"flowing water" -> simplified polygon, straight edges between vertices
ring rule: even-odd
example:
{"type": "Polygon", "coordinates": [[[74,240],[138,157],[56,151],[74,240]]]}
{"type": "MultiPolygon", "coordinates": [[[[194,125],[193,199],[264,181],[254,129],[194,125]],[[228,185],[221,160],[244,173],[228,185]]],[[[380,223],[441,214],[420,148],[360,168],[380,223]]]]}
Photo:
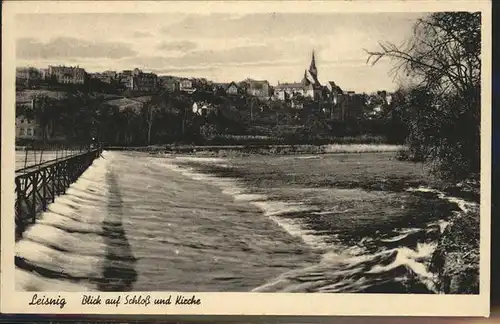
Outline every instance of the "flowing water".
{"type": "Polygon", "coordinates": [[[30,150],[16,151],[15,160],[15,168],[16,170],[29,167],[37,164],[72,156],[80,153],[80,150],[71,150],[61,150],[57,151],[51,150],[44,151],[38,150],[30,150]]]}
{"type": "MultiPolygon", "coordinates": [[[[294,184],[247,181],[236,173],[215,172],[211,167],[230,170],[236,167],[251,170],[256,168],[251,157],[237,160],[158,156],[137,153],[104,152],[82,176],[42,214],[38,222],[25,232],[23,239],[16,243],[16,290],[47,291],[207,291],[308,292],[341,292],[434,293],[434,274],[428,271],[428,262],[449,217],[464,208],[477,208],[474,204],[419,188],[411,188],[401,191],[368,190],[354,186],[348,188],[294,184]]],[[[266,157],[278,166],[285,166],[298,158],[266,157]]]]}

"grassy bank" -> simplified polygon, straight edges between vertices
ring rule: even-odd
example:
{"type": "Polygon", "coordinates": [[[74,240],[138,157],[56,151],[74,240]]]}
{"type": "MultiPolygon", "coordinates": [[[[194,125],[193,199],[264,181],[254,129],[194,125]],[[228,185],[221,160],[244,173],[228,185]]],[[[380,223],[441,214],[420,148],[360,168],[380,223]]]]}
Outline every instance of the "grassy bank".
{"type": "Polygon", "coordinates": [[[167,147],[166,151],[173,153],[188,153],[203,156],[232,157],[251,155],[282,155],[315,154],[344,153],[366,153],[389,152],[396,152],[401,149],[401,146],[380,144],[330,144],[328,145],[250,145],[246,146],[242,145],[238,146],[189,146],[167,147]]]}

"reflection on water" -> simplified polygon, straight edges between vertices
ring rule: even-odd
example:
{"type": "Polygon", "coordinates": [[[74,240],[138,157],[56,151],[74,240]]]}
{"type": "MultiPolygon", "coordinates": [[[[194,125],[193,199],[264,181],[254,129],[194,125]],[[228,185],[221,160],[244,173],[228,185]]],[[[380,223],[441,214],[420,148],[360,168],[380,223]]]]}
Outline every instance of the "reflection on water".
{"type": "MultiPolygon", "coordinates": [[[[218,175],[184,164],[192,162],[193,158],[155,157],[137,153],[104,152],[104,158],[98,159],[66,193],[57,199],[16,245],[16,286],[18,290],[82,291],[87,290],[116,291],[249,291],[318,292],[400,292],[426,293],[434,291],[434,275],[427,270],[426,263],[446,222],[442,213],[428,212],[434,208],[412,192],[394,193],[357,189],[250,186],[241,179],[218,175]]],[[[197,158],[195,162],[231,168],[231,160],[205,159],[197,158]]]]}

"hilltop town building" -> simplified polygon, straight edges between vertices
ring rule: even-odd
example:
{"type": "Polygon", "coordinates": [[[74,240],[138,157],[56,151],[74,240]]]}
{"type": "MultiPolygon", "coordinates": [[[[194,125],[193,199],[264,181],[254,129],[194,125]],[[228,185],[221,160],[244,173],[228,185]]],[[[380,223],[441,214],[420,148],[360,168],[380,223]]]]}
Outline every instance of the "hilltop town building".
{"type": "Polygon", "coordinates": [[[266,80],[261,81],[248,78],[240,83],[240,87],[243,88],[248,95],[257,97],[263,99],[268,99],[270,95],[270,86],[268,81],[266,80]]]}
{"type": "Polygon", "coordinates": [[[221,92],[225,92],[226,88],[228,87],[229,83],[213,83],[212,86],[212,90],[214,93],[221,92]]]}
{"type": "Polygon", "coordinates": [[[356,118],[362,115],[365,101],[365,98],[363,94],[356,93],[353,91],[348,91],[344,94],[343,99],[345,108],[342,114],[342,120],[350,118],[356,118]]]}
{"type": "Polygon", "coordinates": [[[118,74],[117,78],[122,86],[123,87],[127,89],[130,89],[131,82],[132,76],[132,70],[123,70],[122,72],[118,74]]]}
{"type": "MultiPolygon", "coordinates": [[[[146,73],[141,70],[137,68],[133,70],[125,70],[118,74],[117,77],[119,83],[127,89],[134,91],[149,92],[153,92],[159,89],[159,80],[157,75],[153,73],[146,73]]],[[[112,71],[105,72],[108,77],[112,75],[112,71]]]]}
{"type": "Polygon", "coordinates": [[[23,67],[21,68],[16,68],[16,86],[20,86],[31,87],[38,85],[42,79],[41,71],[37,69],[32,67],[23,67]]]}
{"type": "Polygon", "coordinates": [[[282,100],[292,99],[295,97],[300,96],[298,95],[303,96],[305,95],[305,91],[304,87],[302,83],[279,83],[275,88],[274,94],[277,99],[284,101],[282,100]]]}
{"type": "Polygon", "coordinates": [[[117,72],[115,71],[108,70],[106,71],[105,71],[101,74],[103,75],[110,78],[115,79],[117,76],[117,72]]]}
{"type": "Polygon", "coordinates": [[[153,92],[158,89],[158,76],[153,73],[145,73],[138,69],[135,69],[132,76],[131,80],[130,89],[136,91],[153,92]]]}
{"type": "Polygon", "coordinates": [[[343,90],[333,81],[328,81],[326,85],[325,88],[326,86],[327,93],[334,95],[339,95],[343,94],[343,90]]]}
{"type": "Polygon", "coordinates": [[[229,95],[238,95],[240,93],[240,89],[236,83],[235,82],[231,82],[226,89],[226,93],[229,95]]]}
{"type": "Polygon", "coordinates": [[[49,66],[48,71],[48,77],[56,79],[57,83],[64,84],[84,84],[86,80],[86,71],[82,68],[78,67],[56,66],[49,66]]]}
{"type": "Polygon", "coordinates": [[[161,88],[167,91],[168,92],[174,92],[178,91],[180,87],[180,83],[178,79],[174,77],[168,76],[162,76],[158,78],[161,80],[159,80],[161,88]]]}
{"type": "Polygon", "coordinates": [[[117,75],[116,71],[105,71],[101,73],[94,73],[90,74],[90,77],[96,79],[100,80],[102,82],[110,84],[117,79],[118,73],[117,75]]]}
{"type": "Polygon", "coordinates": [[[49,69],[47,68],[43,68],[41,69],[40,70],[40,75],[42,80],[46,80],[50,77],[49,74],[49,69]]]}
{"type": "Polygon", "coordinates": [[[304,75],[302,82],[304,86],[306,96],[312,98],[313,100],[320,99],[322,92],[322,88],[323,88],[318,79],[318,71],[316,65],[315,58],[315,54],[313,50],[310,66],[308,70],[305,70],[304,75]]]}
{"type": "Polygon", "coordinates": [[[40,80],[42,76],[40,70],[37,69],[32,67],[19,67],[21,68],[16,68],[16,79],[25,80],[40,80]]]}
{"type": "Polygon", "coordinates": [[[193,93],[197,90],[196,89],[192,80],[190,79],[184,78],[180,80],[179,87],[180,91],[186,92],[189,93],[193,93]]]}
{"type": "Polygon", "coordinates": [[[34,140],[41,139],[43,134],[41,129],[36,121],[29,119],[22,115],[16,116],[15,127],[15,133],[16,139],[34,140]]]}
{"type": "Polygon", "coordinates": [[[305,72],[301,82],[291,83],[278,83],[274,91],[274,99],[289,102],[292,108],[303,108],[304,99],[308,99],[319,102],[319,107],[322,112],[329,114],[331,119],[344,120],[351,118],[358,118],[362,113],[364,102],[364,95],[355,93],[351,91],[345,93],[334,81],[330,81],[323,85],[319,82],[315,54],[313,50],[310,66],[305,72]]]}

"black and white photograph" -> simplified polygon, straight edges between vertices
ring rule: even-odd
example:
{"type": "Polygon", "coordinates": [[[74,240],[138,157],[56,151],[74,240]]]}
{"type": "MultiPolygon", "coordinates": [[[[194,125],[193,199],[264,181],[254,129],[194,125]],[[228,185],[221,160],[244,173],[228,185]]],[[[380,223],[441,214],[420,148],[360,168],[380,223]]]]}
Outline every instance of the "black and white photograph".
{"type": "MultiPolygon", "coordinates": [[[[336,9],[313,11],[285,10],[295,2],[256,3],[238,11],[223,8],[238,6],[236,2],[209,4],[195,1],[185,4],[186,10],[158,12],[137,9],[121,12],[119,2],[108,4],[113,10],[16,12],[13,22],[12,98],[16,101],[1,110],[12,110],[12,130],[1,137],[12,136],[11,178],[13,198],[2,217],[13,251],[7,255],[14,270],[10,280],[15,292],[37,293],[39,305],[57,303],[57,294],[103,292],[169,292],[184,293],[181,303],[197,304],[195,293],[271,293],[314,294],[401,295],[483,295],[483,267],[489,267],[489,250],[483,250],[490,217],[481,210],[489,201],[482,190],[489,171],[484,169],[482,143],[489,134],[482,123],[492,107],[483,108],[484,15],[479,4],[476,10],[427,10],[409,5],[407,10],[340,10],[344,1],[336,1],[336,9]]],[[[165,303],[166,299],[150,298],[151,305],[165,303]]],[[[9,156],[2,156],[2,175],[9,156]]]]}

